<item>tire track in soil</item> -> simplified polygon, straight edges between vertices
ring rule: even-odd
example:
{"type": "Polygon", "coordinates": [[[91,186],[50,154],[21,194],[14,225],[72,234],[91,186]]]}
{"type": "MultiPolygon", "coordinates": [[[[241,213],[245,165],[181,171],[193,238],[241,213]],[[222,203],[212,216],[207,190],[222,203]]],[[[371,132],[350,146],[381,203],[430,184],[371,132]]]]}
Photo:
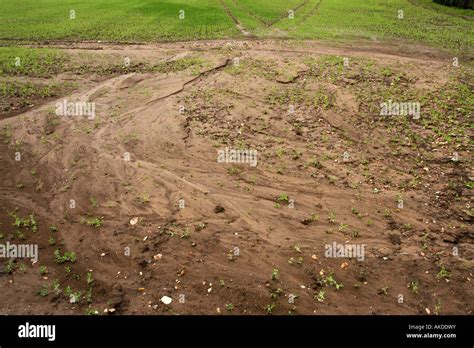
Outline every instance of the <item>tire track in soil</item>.
{"type": "Polygon", "coordinates": [[[232,0],[232,1],[235,5],[241,9],[249,15],[258,21],[262,24],[268,27],[269,23],[253,13],[244,6],[237,2],[239,1],[235,0],[232,0]]]}
{"type": "Polygon", "coordinates": [[[236,16],[233,14],[225,3],[224,0],[220,0],[220,2],[224,9],[227,15],[232,19],[236,26],[241,32],[244,36],[249,37],[251,36],[251,33],[247,30],[244,27],[238,20],[236,16]]]}
{"type": "MultiPolygon", "coordinates": [[[[270,27],[274,25],[284,19],[287,18],[287,14],[286,12],[282,14],[281,17],[270,22],[269,28],[270,27]]],[[[295,13],[301,8],[308,4],[306,3],[310,0],[304,0],[303,2],[298,5],[294,8],[292,9],[294,12],[295,13]]]]}
{"type": "MultiPolygon", "coordinates": [[[[215,309],[215,303],[223,303],[231,295],[214,290],[215,298],[211,300],[201,294],[201,281],[218,274],[234,279],[230,289],[234,294],[245,288],[245,296],[232,301],[252,313],[264,313],[268,291],[264,284],[270,270],[277,265],[286,278],[284,291],[288,292],[302,284],[309,284],[305,291],[299,290],[301,294],[298,306],[304,315],[314,313],[313,272],[301,271],[287,263],[295,244],[302,248],[305,258],[322,248],[329,222],[321,221],[319,226],[302,225],[301,219],[315,209],[319,216],[324,216],[334,209],[341,218],[352,216],[349,212],[354,192],[339,184],[333,185],[324,181],[312,187],[313,180],[297,173],[287,173],[286,178],[276,179],[274,174],[259,168],[253,193],[228,186],[221,188],[215,182],[230,179],[224,168],[219,170],[202,155],[203,144],[214,150],[210,139],[191,138],[189,150],[183,146],[167,153],[162,146],[185,131],[178,120],[168,117],[174,104],[168,97],[197,83],[213,86],[206,78],[222,75],[218,73],[229,61],[220,60],[214,67],[202,72],[199,77],[188,78],[172,90],[158,91],[161,95],[151,101],[147,111],[132,119],[124,116],[135,106],[144,106],[137,98],[140,89],[130,96],[125,89],[120,89],[126,76],[105,83],[117,88],[97,97],[102,105],[124,98],[118,105],[125,105],[115,123],[104,123],[92,139],[85,136],[78,145],[90,143],[93,148],[79,158],[78,166],[71,166],[71,173],[79,173],[84,163],[88,163],[81,182],[74,188],[75,192],[88,181],[92,194],[104,190],[107,186],[94,183],[92,177],[99,181],[105,171],[113,174],[103,182],[119,186],[126,178],[134,189],[131,194],[148,190],[158,197],[149,207],[136,208],[130,198],[120,202],[119,211],[101,210],[109,219],[95,239],[91,240],[89,231],[79,225],[79,216],[71,216],[72,233],[64,233],[66,247],[79,253],[81,257],[78,264],[80,271],[91,268],[100,276],[100,288],[120,286],[119,297],[122,302],[112,305],[120,313],[166,313],[164,308],[158,307],[158,312],[154,312],[137,298],[137,286],[145,288],[151,301],[156,301],[163,293],[161,286],[170,288],[176,284],[174,272],[184,268],[188,270],[183,282],[191,296],[198,300],[179,312],[211,314],[215,309]],[[151,220],[152,226],[167,226],[176,219],[179,228],[205,221],[208,227],[192,236],[197,245],[191,246],[178,237],[176,242],[169,237],[152,233],[147,243],[140,243],[141,256],[128,259],[120,258],[111,253],[130,244],[134,233],[141,237],[148,234],[148,226],[132,229],[127,222],[131,214],[151,220]],[[140,166],[131,168],[134,162],[114,164],[114,159],[119,159],[114,147],[107,147],[108,143],[120,148],[120,139],[113,139],[108,132],[118,136],[121,131],[135,129],[140,135],[140,144],[135,150],[140,166]],[[132,275],[125,280],[117,277],[117,269],[135,269],[144,259],[153,259],[153,253],[163,252],[165,262],[159,268],[143,267],[145,278],[132,275]],[[274,197],[282,192],[299,197],[301,212],[274,211],[274,197]],[[222,254],[238,243],[243,252],[235,267],[229,267],[229,261],[222,254]],[[190,204],[191,212],[184,214],[174,208],[174,198],[180,195],[187,201],[196,198],[195,204],[190,204]],[[226,208],[224,215],[218,216],[211,211],[218,204],[226,208]],[[145,175],[153,176],[154,182],[145,184],[145,175]],[[101,259],[96,255],[105,251],[110,259],[101,259]],[[93,149],[102,151],[98,161],[93,149]],[[319,207],[315,207],[314,197],[318,197],[319,207]],[[298,237],[287,232],[296,229],[298,237]],[[221,268],[230,268],[230,272],[222,273],[221,268]],[[147,147],[151,148],[151,158],[146,153],[147,147]],[[151,128],[154,121],[161,126],[151,128]],[[82,262],[87,257],[91,264],[82,262]],[[156,278],[161,282],[156,287],[156,278]]],[[[368,304],[376,306],[378,313],[416,313],[422,301],[411,307],[395,307],[375,295],[375,287],[389,285],[394,289],[401,282],[423,275],[414,271],[400,277],[399,270],[409,267],[406,259],[415,254],[405,252],[407,247],[418,240],[404,235],[403,249],[392,245],[388,239],[380,236],[380,230],[363,228],[362,242],[368,241],[372,245],[367,260],[368,276],[374,276],[373,292],[363,295],[346,287],[345,293],[332,292],[328,306],[316,307],[320,314],[336,314],[349,309],[353,313],[366,313],[368,304]],[[394,260],[392,264],[384,263],[378,259],[387,252],[394,260]],[[358,297],[357,304],[353,303],[353,295],[358,297]],[[398,260],[398,255],[409,255],[398,260]]],[[[72,154],[78,147],[69,141],[54,148],[58,157],[45,163],[39,172],[49,176],[63,157],[66,164],[72,163],[72,154]]],[[[295,61],[298,52],[307,50],[322,53],[345,52],[342,48],[330,49],[315,45],[317,49],[274,47],[261,47],[256,46],[247,53],[251,56],[255,51],[275,52],[270,57],[276,60],[285,58],[279,52],[293,52],[295,61]]],[[[448,311],[462,312],[468,300],[469,290],[465,285],[456,289],[456,298],[449,297],[447,287],[440,288],[443,304],[447,298],[454,300],[448,311]]],[[[361,211],[375,211],[380,205],[366,187],[359,203],[361,211]]],[[[352,261],[347,270],[338,274],[338,281],[350,284],[358,273],[352,261]]],[[[93,305],[103,308],[116,295],[105,292],[96,294],[93,305]]],[[[4,185],[0,190],[26,208],[33,210],[27,196],[11,197],[4,185]]],[[[231,86],[246,86],[236,92],[247,91],[248,79],[228,77],[231,86]]],[[[9,312],[20,313],[31,310],[13,302],[4,301],[9,312]]],[[[54,207],[62,205],[69,194],[59,197],[49,197],[44,193],[38,198],[48,202],[56,199],[54,207]]],[[[45,217],[59,217],[59,210],[53,209],[34,212],[47,221],[45,217]]],[[[72,126],[65,124],[57,132],[65,140],[74,130],[72,126]]],[[[111,199],[119,201],[129,193],[124,189],[115,192],[110,190],[111,199]]],[[[328,260],[323,266],[333,269],[340,269],[338,260],[328,260]]],[[[35,312],[53,311],[47,302],[41,308],[34,303],[35,312]]],[[[237,109],[227,120],[245,120],[237,109]]],[[[307,140],[294,138],[292,144],[302,148],[307,140]]],[[[57,301],[55,311],[62,313],[70,311],[57,301]]],[[[430,261],[420,262],[420,269],[429,267],[430,273],[432,269],[430,261]]],[[[374,220],[379,227],[387,225],[381,216],[374,220]]],[[[332,173],[339,167],[328,162],[327,172],[332,173]]],[[[288,310],[280,300],[277,315],[288,310]]],[[[15,289],[6,287],[5,298],[11,297],[15,289]]],[[[429,286],[437,283],[425,277],[420,280],[429,286]]],[[[19,127],[20,135],[31,131],[26,127],[19,127]]],[[[86,96],[101,88],[97,86],[91,91],[80,92],[86,96]]],[[[410,215],[411,220],[427,214],[422,210],[420,215],[410,215]]],[[[41,133],[35,131],[36,143],[39,144],[41,133]]],[[[358,46],[356,53],[370,55],[358,46]]],[[[223,106],[233,99],[217,100],[223,106]]],[[[219,123],[226,122],[225,118],[212,125],[215,130],[219,123]]],[[[82,203],[87,204],[88,195],[84,194],[82,203]]],[[[155,51],[156,45],[142,47],[155,51]]],[[[157,87],[156,83],[150,83],[144,87],[157,87]]],[[[386,58],[378,49],[376,56],[386,58]]],[[[238,180],[247,180],[244,172],[238,180]]],[[[261,99],[258,93],[252,96],[257,100],[261,99]]],[[[381,197],[381,204],[390,199],[381,197]]],[[[209,57],[215,57],[215,53],[210,50],[209,57]]],[[[383,166],[390,166],[391,162],[384,162],[383,166]]],[[[75,313],[85,308],[78,306],[75,313]]],[[[431,58],[421,56],[425,62],[431,58]]],[[[364,148],[354,148],[361,153],[364,148]]],[[[60,187],[54,183],[53,190],[60,187]]],[[[263,91],[264,85],[256,89],[263,91]]],[[[222,41],[214,46],[221,47],[222,41]]]]}
{"type": "Polygon", "coordinates": [[[301,21],[297,23],[297,25],[301,25],[303,23],[309,18],[315,15],[317,12],[319,8],[322,3],[322,0],[319,0],[311,11],[303,17],[301,21]]]}
{"type": "Polygon", "coordinates": [[[184,90],[187,85],[199,80],[215,72],[223,69],[229,65],[232,59],[228,58],[224,62],[208,70],[204,71],[200,73],[195,77],[190,79],[183,83],[183,85],[177,90],[153,100],[149,101],[146,105],[148,105],[161,100],[166,99],[172,96],[180,93],[184,90]]]}
{"type": "MultiPolygon", "coordinates": [[[[249,10],[248,8],[241,4],[236,0],[232,0],[232,1],[236,6],[240,8],[245,12],[252,17],[257,20],[266,27],[269,28],[284,19],[287,18],[287,12],[285,12],[278,18],[271,21],[267,21],[258,16],[249,10]]],[[[309,0],[304,0],[304,1],[291,10],[295,12],[306,5],[307,4],[309,0]]]]}

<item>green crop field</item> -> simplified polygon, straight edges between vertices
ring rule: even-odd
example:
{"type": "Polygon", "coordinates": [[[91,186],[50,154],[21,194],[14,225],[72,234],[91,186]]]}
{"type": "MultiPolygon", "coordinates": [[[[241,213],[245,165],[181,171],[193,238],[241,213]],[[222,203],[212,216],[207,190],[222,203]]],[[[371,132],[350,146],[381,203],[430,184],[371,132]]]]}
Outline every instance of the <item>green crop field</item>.
{"type": "Polygon", "coordinates": [[[2,0],[0,4],[0,37],[5,38],[48,39],[97,39],[123,41],[128,40],[173,40],[223,37],[236,35],[240,32],[234,27],[232,21],[223,10],[218,0],[174,0],[170,1],[152,0],[148,1],[112,0],[88,0],[84,1],[66,0],[29,0],[18,2],[2,0]],[[185,19],[179,20],[179,10],[185,10],[185,19]],[[73,13],[75,18],[71,18],[71,10],[73,13]]]}
{"type": "Polygon", "coordinates": [[[451,8],[436,4],[429,0],[217,0],[27,0],[19,1],[0,0],[0,39],[41,40],[98,40],[121,41],[172,41],[242,37],[242,33],[237,27],[232,16],[253,36],[346,41],[358,39],[373,40],[397,38],[455,51],[463,51],[471,47],[473,42],[473,11],[451,8]],[[293,19],[287,14],[294,9],[293,19]]]}

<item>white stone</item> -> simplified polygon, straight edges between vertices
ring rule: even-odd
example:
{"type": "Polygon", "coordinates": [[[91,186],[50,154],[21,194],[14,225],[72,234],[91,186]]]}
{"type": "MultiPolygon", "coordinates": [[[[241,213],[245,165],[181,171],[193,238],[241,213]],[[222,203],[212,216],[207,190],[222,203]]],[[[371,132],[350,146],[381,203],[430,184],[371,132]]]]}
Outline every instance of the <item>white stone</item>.
{"type": "Polygon", "coordinates": [[[162,302],[167,305],[168,305],[172,302],[172,298],[171,298],[167,296],[163,296],[161,299],[161,303],[162,302]]]}

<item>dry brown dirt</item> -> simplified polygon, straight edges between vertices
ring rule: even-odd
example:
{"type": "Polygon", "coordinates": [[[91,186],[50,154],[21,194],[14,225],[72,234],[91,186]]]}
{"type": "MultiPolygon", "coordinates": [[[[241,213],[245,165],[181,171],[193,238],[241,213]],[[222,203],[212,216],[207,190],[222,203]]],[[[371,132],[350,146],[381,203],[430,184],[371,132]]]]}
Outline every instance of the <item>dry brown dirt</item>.
{"type": "MultiPolygon", "coordinates": [[[[67,69],[47,81],[75,81],[77,87],[58,98],[39,100],[30,110],[3,114],[0,123],[0,222],[1,242],[39,244],[39,262],[18,259],[0,274],[0,314],[82,314],[91,312],[129,314],[472,314],[472,271],[473,261],[471,193],[464,184],[472,179],[470,149],[462,143],[455,148],[460,161],[452,161],[453,148],[436,135],[423,146],[415,146],[405,137],[395,141],[402,123],[392,123],[375,114],[383,91],[399,85],[397,91],[440,92],[455,73],[448,56],[425,48],[377,45],[328,47],[315,42],[279,42],[252,40],[142,45],[122,45],[91,43],[56,43],[84,73],[72,74],[67,69]],[[95,102],[96,118],[55,115],[55,102],[65,100],[95,102]],[[217,163],[217,152],[225,148],[258,150],[258,165],[217,163]],[[365,259],[325,257],[326,243],[365,245],[365,259]],[[57,263],[53,252],[75,252],[76,262],[57,263]],[[32,213],[39,229],[14,225],[16,219],[26,218],[32,213]],[[163,61],[166,72],[145,68],[163,61]],[[70,303],[70,293],[81,291],[78,303],[70,303]],[[131,68],[120,70],[124,57],[130,57],[131,68]],[[166,295],[174,300],[167,306],[159,300],[166,295]],[[403,196],[403,209],[396,200],[403,196]],[[90,226],[95,218],[101,226],[90,226]],[[86,282],[89,271],[94,280],[86,282]],[[348,67],[340,63],[348,57],[348,67]],[[15,161],[17,151],[22,160],[15,161]]],[[[419,123],[408,119],[408,126],[423,138],[429,134],[419,123]]]]}

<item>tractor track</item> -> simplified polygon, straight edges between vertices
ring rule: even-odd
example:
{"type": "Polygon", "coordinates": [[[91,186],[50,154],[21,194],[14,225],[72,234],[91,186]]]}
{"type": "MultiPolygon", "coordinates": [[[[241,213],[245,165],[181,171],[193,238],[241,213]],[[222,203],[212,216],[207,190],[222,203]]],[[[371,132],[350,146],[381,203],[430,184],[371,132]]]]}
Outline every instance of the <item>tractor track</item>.
{"type": "Polygon", "coordinates": [[[236,26],[243,35],[247,37],[250,37],[251,35],[249,31],[245,29],[243,25],[239,22],[237,18],[231,11],[225,3],[225,1],[224,0],[220,0],[220,2],[226,13],[232,20],[236,26]]]}
{"type": "MultiPolygon", "coordinates": [[[[282,13],[280,17],[275,19],[271,21],[267,21],[258,16],[248,9],[248,8],[241,4],[236,0],[232,0],[232,2],[246,13],[252,17],[257,20],[267,28],[271,27],[277,23],[287,18],[288,14],[287,12],[282,13]]],[[[304,0],[303,2],[299,4],[294,8],[292,9],[295,13],[300,9],[306,5],[307,5],[309,0],[304,0]]]]}
{"type": "Polygon", "coordinates": [[[315,15],[317,12],[322,3],[322,0],[319,0],[311,11],[303,17],[301,21],[297,24],[301,24],[303,23],[309,18],[315,15]]]}
{"type": "Polygon", "coordinates": [[[260,22],[262,24],[266,26],[270,25],[268,24],[270,23],[264,20],[260,17],[256,15],[243,5],[242,5],[236,0],[232,0],[232,1],[235,5],[241,9],[249,15],[260,22]]]}
{"type": "MultiPolygon", "coordinates": [[[[270,23],[268,27],[270,27],[284,19],[287,18],[287,14],[286,12],[282,14],[280,18],[276,19],[271,22],[270,23]]],[[[296,13],[299,9],[303,7],[307,4],[309,0],[304,0],[303,2],[298,5],[293,9],[292,10],[296,13]]]]}

